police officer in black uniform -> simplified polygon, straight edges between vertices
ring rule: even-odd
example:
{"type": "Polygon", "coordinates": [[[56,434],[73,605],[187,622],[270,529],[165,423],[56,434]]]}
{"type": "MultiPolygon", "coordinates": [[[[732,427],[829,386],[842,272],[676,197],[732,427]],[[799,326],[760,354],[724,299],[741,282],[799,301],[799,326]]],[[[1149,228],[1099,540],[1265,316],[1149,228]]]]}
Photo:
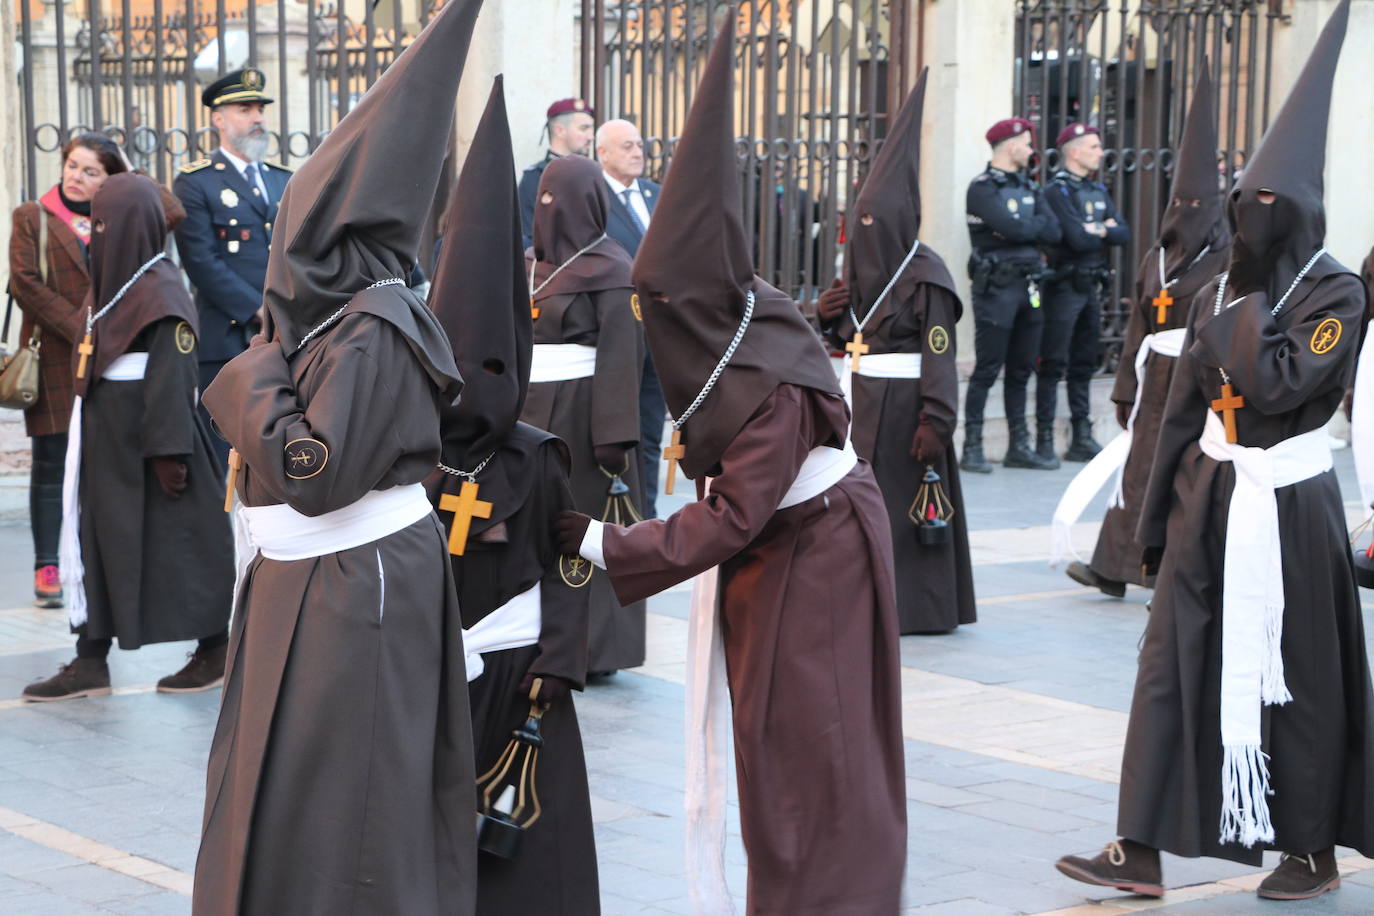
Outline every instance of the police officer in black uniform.
{"type": "MultiPolygon", "coordinates": [[[[204,89],[201,102],[208,107],[221,144],[211,156],[183,166],[172,187],[188,214],[175,232],[180,261],[194,287],[199,320],[200,391],[204,391],[226,362],[241,353],[259,328],[258,319],[273,223],[291,170],[263,160],[269,138],[264,122],[264,107],[274,101],[264,94],[265,78],[259,70],[248,68],[228,73],[204,89]]],[[[216,436],[213,442],[221,459],[227,458],[228,444],[216,436]]]]}
{"type": "Polygon", "coordinates": [[[567,98],[556,101],[547,109],[545,130],[548,136],[549,148],[544,158],[525,169],[520,178],[518,191],[521,209],[523,244],[528,249],[532,243],[532,222],[538,188],[544,170],[550,161],[564,155],[590,155],[594,139],[595,129],[594,110],[581,98],[567,98]]]}
{"type": "Polygon", "coordinates": [[[1096,128],[1074,122],[1063,129],[1057,139],[1062,164],[1046,188],[1046,199],[1061,225],[1062,243],[1050,253],[1054,276],[1045,291],[1045,328],[1042,337],[1036,391],[1037,455],[1058,465],[1054,449],[1054,426],[1058,382],[1066,376],[1073,437],[1065,456],[1066,461],[1088,461],[1102,449],[1093,437],[1090,407],[1090,380],[1100,361],[1101,303],[1112,279],[1108,259],[1110,247],[1129,243],[1129,229],[1118,221],[1116,208],[1105,185],[1091,179],[1102,162],[1103,148],[1096,128]]]}
{"type": "Polygon", "coordinates": [[[1005,364],[1004,403],[1010,444],[1003,462],[1006,467],[1042,469],[1049,467],[1030,447],[1026,413],[1026,388],[1038,354],[1043,321],[1038,290],[1045,263],[1039,246],[1056,244],[1060,237],[1059,224],[1046,205],[1041,190],[1024,172],[1032,153],[1032,124],[1023,118],[999,120],[985,135],[993,150],[989,165],[968,187],[966,211],[973,252],[969,263],[975,324],[975,367],[968,387],[965,405],[965,440],[961,466],[966,472],[991,473],[983,448],[984,408],[989,390],[1005,364]]]}

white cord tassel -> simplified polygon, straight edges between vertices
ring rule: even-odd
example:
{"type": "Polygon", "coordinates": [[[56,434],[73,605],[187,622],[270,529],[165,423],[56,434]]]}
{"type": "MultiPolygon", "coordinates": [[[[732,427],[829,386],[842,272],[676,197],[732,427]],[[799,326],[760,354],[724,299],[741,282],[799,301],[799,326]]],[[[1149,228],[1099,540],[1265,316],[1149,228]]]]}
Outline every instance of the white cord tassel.
{"type": "Polygon", "coordinates": [[[1220,826],[1220,843],[1225,844],[1239,842],[1248,849],[1258,842],[1273,843],[1275,836],[1266,796],[1273,794],[1267,764],[1268,757],[1258,745],[1225,746],[1222,773],[1222,812],[1220,826]]]}
{"type": "Polygon", "coordinates": [[[1265,606],[1263,661],[1261,669],[1260,695],[1264,705],[1282,705],[1292,701],[1293,697],[1286,685],[1285,671],[1282,653],[1282,639],[1284,606],[1282,602],[1276,603],[1270,602],[1265,606]]]}

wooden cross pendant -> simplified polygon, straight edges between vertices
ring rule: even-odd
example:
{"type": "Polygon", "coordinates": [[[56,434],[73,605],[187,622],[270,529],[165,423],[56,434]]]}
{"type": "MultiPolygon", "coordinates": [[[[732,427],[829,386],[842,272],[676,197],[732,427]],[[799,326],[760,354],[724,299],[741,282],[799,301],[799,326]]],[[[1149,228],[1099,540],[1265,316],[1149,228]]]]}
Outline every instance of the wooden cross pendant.
{"type": "Polygon", "coordinates": [[[1152,304],[1157,310],[1157,314],[1156,323],[1161,325],[1165,323],[1167,319],[1167,310],[1176,302],[1166,289],[1161,289],[1158,295],[1152,300],[1152,304]]]}
{"type": "Polygon", "coordinates": [[[490,518],[493,506],[491,502],[477,500],[479,485],[470,481],[463,481],[458,495],[447,493],[441,496],[439,504],[440,509],[454,512],[448,543],[450,553],[459,556],[464,555],[472,518],[490,518]]]}
{"type": "Polygon", "coordinates": [[[675,429],[672,434],[670,446],[664,449],[662,455],[667,464],[664,493],[671,496],[674,492],[677,465],[685,456],[685,448],[681,443],[681,430],[675,429]]]}
{"type": "Polygon", "coordinates": [[[541,309],[535,304],[535,300],[531,297],[530,301],[531,319],[539,319],[541,309]]]}
{"type": "Polygon", "coordinates": [[[88,331],[77,349],[80,357],[76,375],[78,379],[84,378],[89,357],[93,354],[94,350],[91,333],[88,331]]]}
{"type": "Polygon", "coordinates": [[[851,371],[857,373],[859,369],[860,357],[869,352],[870,347],[863,342],[863,336],[862,332],[856,332],[852,341],[845,346],[845,350],[851,354],[851,371]]]}
{"type": "Polygon", "coordinates": [[[233,512],[233,501],[238,471],[241,465],[241,458],[238,452],[231,448],[228,455],[227,473],[224,509],[226,513],[233,512]]]}
{"type": "Polygon", "coordinates": [[[1245,406],[1245,397],[1235,394],[1230,383],[1224,383],[1221,387],[1221,396],[1211,402],[1212,410],[1222,412],[1226,438],[1227,443],[1235,444],[1238,440],[1235,417],[1235,411],[1245,406]]]}

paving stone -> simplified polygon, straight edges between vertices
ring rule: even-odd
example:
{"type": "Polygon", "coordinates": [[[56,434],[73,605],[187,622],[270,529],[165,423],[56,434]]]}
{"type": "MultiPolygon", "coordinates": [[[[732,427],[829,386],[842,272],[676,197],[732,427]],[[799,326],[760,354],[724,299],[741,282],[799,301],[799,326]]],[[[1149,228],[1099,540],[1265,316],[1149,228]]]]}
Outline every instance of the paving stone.
{"type": "Polygon", "coordinates": [[[156,892],[157,888],[151,884],[90,864],[83,863],[66,867],[32,873],[25,879],[70,899],[83,901],[98,906],[110,901],[128,900],[156,892]]]}

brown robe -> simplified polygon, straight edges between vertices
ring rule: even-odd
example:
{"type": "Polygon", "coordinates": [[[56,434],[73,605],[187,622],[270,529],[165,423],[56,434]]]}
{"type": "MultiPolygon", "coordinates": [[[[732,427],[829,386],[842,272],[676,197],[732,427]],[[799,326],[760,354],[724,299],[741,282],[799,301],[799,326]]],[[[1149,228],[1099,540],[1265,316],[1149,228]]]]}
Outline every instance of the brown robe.
{"type": "MultiPolygon", "coordinates": [[[[1091,569],[1104,578],[1143,586],[1154,584],[1141,574],[1142,549],[1135,536],[1171,381],[1177,360],[1152,351],[1146,358],[1140,403],[1122,478],[1123,506],[1108,506],[1091,561],[1091,569]]],[[[1157,247],[1150,250],[1142,262],[1136,292],[1111,398],[1115,404],[1129,406],[1135,403],[1138,386],[1135,361],[1145,335],[1186,326],[1189,306],[1198,290],[1226,269],[1230,251],[1224,246],[1195,263],[1169,291],[1176,302],[1166,310],[1165,322],[1158,322],[1158,309],[1152,304],[1160,289],[1157,247]]]]}
{"type": "MultiPolygon", "coordinates": [[[[1358,280],[1317,266],[1274,318],[1264,297],[1247,299],[1213,317],[1215,282],[1195,298],[1188,340],[1176,366],[1138,532],[1144,547],[1165,548],[1140,658],[1123,759],[1118,828],[1121,836],[1177,855],[1221,857],[1258,866],[1264,845],[1218,844],[1221,803],[1220,703],[1222,582],[1225,529],[1236,469],[1205,456],[1197,443],[1223,366],[1247,404],[1235,413],[1239,444],[1263,448],[1324,425],[1339,405],[1355,361],[1365,304],[1358,280]],[[1319,324],[1338,320],[1345,330],[1333,348],[1318,355],[1311,346],[1319,324]]],[[[1263,741],[1274,793],[1268,800],[1276,836],[1273,848],[1305,855],[1338,844],[1374,853],[1374,706],[1360,609],[1337,477],[1332,470],[1276,491],[1285,593],[1282,652],[1290,704],[1263,707],[1263,741]]]]}
{"type": "MultiPolygon", "coordinates": [[[[212,914],[323,913],[473,914],[475,877],[474,772],[460,621],[444,531],[433,513],[409,527],[363,546],[302,561],[253,560],[241,589],[229,649],[222,709],[211,748],[203,833],[192,908],[198,916],[212,914]]],[[[349,313],[288,359],[277,340],[255,346],[227,364],[203,397],[219,428],[243,458],[237,493],[249,507],[285,503],[307,515],[319,515],[351,504],[369,492],[420,482],[432,472],[440,454],[439,413],[444,400],[404,334],[374,315],[349,313]],[[329,457],[319,473],[302,481],[285,475],[284,445],[307,435],[329,444],[329,457]]]]}
{"type": "Polygon", "coordinates": [[[813,446],[835,445],[833,429],[844,429],[847,410],[841,398],[785,384],[767,398],[725,450],[709,496],[662,520],[650,520],[626,529],[604,528],[603,547],[608,574],[620,599],[635,602],[719,564],[720,616],[732,702],[742,834],[749,861],[748,911],[752,914],[885,914],[898,912],[906,853],[906,809],[897,624],[892,583],[891,543],[881,495],[865,462],[824,493],[782,511],[775,509],[813,446]]]}
{"type": "MultiPolygon", "coordinates": [[[[865,325],[864,343],[870,347],[869,354],[901,352],[922,354],[921,379],[852,378],[854,411],[852,438],[857,453],[870,463],[883,494],[892,535],[900,633],[943,633],[977,620],[967,525],[957,459],[950,446],[957,421],[958,383],[954,329],[962,309],[955,295],[940,285],[921,282],[904,301],[892,301],[875,325],[865,325]],[[928,464],[935,470],[954,508],[949,544],[923,547],[917,540],[917,528],[909,515],[928,464]],[[933,461],[918,460],[910,454],[917,427],[923,423],[932,426],[946,450],[933,461]]],[[[853,319],[845,315],[833,336],[838,347],[853,338],[853,319]]]]}
{"type": "MultiPolygon", "coordinates": [[[[623,288],[552,296],[538,300],[540,313],[534,324],[535,343],[571,343],[597,347],[596,373],[590,377],[568,381],[530,384],[520,420],[563,439],[572,454],[571,484],[576,510],[603,520],[610,480],[599,468],[593,450],[598,445],[635,444],[626,454],[627,468],[622,476],[637,510],[643,512],[637,443],[639,439],[638,394],[643,363],[643,337],[630,302],[632,290],[623,288]]],[[[596,575],[590,585],[588,672],[612,671],[642,665],[645,657],[645,606],[641,600],[620,605],[604,577],[596,575]]]]}

